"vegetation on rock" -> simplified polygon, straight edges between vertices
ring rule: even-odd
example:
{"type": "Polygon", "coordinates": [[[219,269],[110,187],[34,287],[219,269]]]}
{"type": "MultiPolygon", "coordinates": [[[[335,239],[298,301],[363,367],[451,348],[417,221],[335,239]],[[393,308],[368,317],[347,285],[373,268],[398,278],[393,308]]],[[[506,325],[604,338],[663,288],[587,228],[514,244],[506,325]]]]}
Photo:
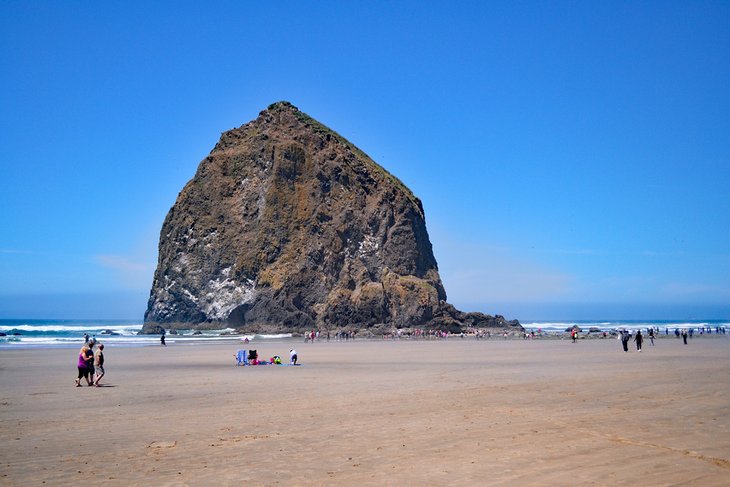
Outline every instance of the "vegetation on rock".
{"type": "Polygon", "coordinates": [[[314,328],[430,327],[435,328],[469,326],[520,326],[516,323],[478,313],[462,313],[446,303],[446,297],[426,229],[422,204],[402,182],[383,168],[347,140],[286,102],[277,102],[261,112],[257,119],[223,134],[211,153],[201,162],[193,179],[184,187],[166,218],[160,235],[159,258],[145,318],[144,332],[157,326],[211,328],[226,326],[257,331],[296,331],[314,328]]]}

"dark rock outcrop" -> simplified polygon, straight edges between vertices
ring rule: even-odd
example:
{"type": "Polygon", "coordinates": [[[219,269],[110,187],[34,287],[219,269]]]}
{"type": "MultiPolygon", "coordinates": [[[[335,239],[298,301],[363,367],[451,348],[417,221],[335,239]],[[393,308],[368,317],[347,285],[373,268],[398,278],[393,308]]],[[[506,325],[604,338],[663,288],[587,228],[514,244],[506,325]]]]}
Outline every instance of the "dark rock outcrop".
{"type": "Polygon", "coordinates": [[[158,266],[154,276],[143,332],[160,331],[156,326],[183,328],[219,328],[225,326],[258,331],[296,331],[314,328],[425,327],[443,328],[520,326],[518,322],[476,313],[463,313],[448,304],[428,235],[422,205],[407,187],[348,141],[284,101],[272,105],[255,120],[223,134],[209,156],[202,161],[193,179],[185,186],[165,220],[161,231],[158,266]]]}

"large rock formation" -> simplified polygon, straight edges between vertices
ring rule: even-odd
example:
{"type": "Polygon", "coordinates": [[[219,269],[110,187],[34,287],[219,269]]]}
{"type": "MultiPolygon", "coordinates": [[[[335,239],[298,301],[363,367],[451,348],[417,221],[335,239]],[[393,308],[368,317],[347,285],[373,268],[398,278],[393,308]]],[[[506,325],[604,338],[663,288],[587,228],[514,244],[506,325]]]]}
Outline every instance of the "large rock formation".
{"type": "Polygon", "coordinates": [[[270,105],[256,120],[224,133],[208,157],[201,162],[194,178],[184,187],[162,226],[159,248],[159,258],[145,318],[144,332],[156,332],[160,327],[217,328],[224,326],[261,331],[296,331],[315,328],[424,326],[457,329],[461,326],[520,326],[516,323],[478,313],[461,313],[448,304],[426,229],[422,204],[404,184],[342,137],[285,102],[270,105]]]}

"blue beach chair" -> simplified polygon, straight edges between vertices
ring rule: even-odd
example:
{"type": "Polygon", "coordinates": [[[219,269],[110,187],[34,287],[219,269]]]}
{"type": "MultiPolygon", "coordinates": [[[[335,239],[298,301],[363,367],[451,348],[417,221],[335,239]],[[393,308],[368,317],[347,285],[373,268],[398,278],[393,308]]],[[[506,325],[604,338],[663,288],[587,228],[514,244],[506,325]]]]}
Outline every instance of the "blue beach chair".
{"type": "Polygon", "coordinates": [[[248,359],[247,350],[238,350],[236,355],[237,365],[238,366],[244,366],[249,365],[248,359]]]}

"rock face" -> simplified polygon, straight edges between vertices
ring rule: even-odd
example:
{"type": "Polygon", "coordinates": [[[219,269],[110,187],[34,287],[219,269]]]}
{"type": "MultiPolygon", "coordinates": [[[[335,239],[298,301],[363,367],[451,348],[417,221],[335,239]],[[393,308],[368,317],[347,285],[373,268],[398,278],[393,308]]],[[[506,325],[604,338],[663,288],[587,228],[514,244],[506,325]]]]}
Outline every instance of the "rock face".
{"type": "Polygon", "coordinates": [[[445,302],[446,295],[428,237],[422,204],[406,186],[342,137],[285,102],[271,104],[256,120],[224,133],[208,157],[201,162],[194,178],[185,186],[165,220],[161,231],[158,266],[154,276],[143,332],[160,331],[155,327],[218,328],[225,326],[258,331],[296,331],[315,328],[366,328],[375,326],[402,327],[417,326],[456,329],[462,326],[519,326],[518,322],[476,313],[461,313],[445,302]]]}

